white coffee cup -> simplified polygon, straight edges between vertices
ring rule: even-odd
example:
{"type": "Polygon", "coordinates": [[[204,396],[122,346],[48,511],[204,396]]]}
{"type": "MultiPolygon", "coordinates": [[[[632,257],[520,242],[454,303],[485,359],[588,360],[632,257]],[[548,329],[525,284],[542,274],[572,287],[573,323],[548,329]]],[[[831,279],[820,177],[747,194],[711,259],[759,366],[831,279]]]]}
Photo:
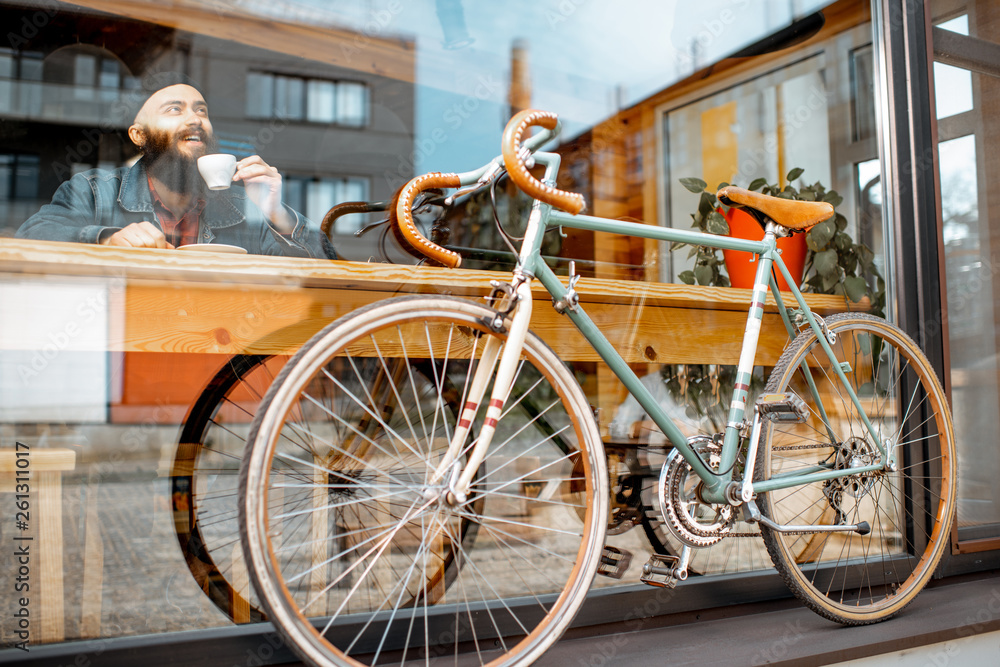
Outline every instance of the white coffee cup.
{"type": "Polygon", "coordinates": [[[198,158],[198,168],[209,189],[214,190],[220,190],[230,188],[236,169],[236,156],[228,154],[210,154],[198,158]]]}

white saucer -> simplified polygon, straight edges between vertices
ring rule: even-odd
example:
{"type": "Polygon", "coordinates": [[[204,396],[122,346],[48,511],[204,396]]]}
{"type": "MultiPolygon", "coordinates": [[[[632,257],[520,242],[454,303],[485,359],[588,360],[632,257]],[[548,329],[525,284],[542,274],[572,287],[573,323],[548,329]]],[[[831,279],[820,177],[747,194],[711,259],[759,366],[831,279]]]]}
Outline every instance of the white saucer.
{"type": "Polygon", "coordinates": [[[180,246],[176,250],[183,250],[203,252],[231,253],[232,254],[247,254],[247,249],[240,247],[231,245],[223,244],[207,243],[209,244],[191,244],[180,246]]]}

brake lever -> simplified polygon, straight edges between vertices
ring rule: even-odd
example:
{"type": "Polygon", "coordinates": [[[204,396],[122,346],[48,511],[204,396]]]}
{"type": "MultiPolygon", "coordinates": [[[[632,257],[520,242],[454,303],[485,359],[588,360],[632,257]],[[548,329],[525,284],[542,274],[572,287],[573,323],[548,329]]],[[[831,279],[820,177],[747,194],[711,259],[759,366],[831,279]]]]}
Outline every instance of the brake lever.
{"type": "Polygon", "coordinates": [[[450,206],[460,197],[478,190],[488,184],[494,179],[506,171],[504,166],[501,160],[494,160],[491,164],[492,166],[478,179],[476,183],[459,190],[448,196],[444,201],[444,205],[450,206]]]}
{"type": "Polygon", "coordinates": [[[359,238],[368,232],[375,228],[385,224],[389,222],[391,218],[386,218],[381,220],[366,224],[366,225],[354,232],[354,236],[359,238]]]}

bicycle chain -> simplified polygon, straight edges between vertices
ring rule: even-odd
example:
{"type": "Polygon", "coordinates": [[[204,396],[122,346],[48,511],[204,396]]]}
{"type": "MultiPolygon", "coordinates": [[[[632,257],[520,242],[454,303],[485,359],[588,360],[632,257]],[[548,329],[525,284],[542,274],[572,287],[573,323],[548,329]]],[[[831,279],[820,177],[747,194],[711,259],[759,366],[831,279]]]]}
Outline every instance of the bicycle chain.
{"type": "MultiPolygon", "coordinates": [[[[794,451],[816,449],[827,449],[833,445],[821,445],[811,444],[809,445],[785,446],[780,446],[772,447],[772,451],[794,451]]],[[[724,539],[735,538],[756,538],[761,537],[761,532],[730,532],[725,534],[724,539]]],[[[792,531],[783,533],[783,535],[800,535],[815,534],[815,531],[792,531]]]]}
{"type": "Polygon", "coordinates": [[[772,451],[788,451],[799,450],[832,448],[834,445],[830,444],[825,445],[809,445],[787,446],[780,446],[772,447],[772,451]]]}
{"type": "MultiPolygon", "coordinates": [[[[761,537],[761,533],[757,532],[746,532],[742,533],[729,533],[724,537],[728,538],[732,537],[739,538],[750,538],[761,537]]],[[[790,532],[784,532],[779,534],[786,535],[811,535],[816,534],[821,531],[792,531],[790,532]]]]}

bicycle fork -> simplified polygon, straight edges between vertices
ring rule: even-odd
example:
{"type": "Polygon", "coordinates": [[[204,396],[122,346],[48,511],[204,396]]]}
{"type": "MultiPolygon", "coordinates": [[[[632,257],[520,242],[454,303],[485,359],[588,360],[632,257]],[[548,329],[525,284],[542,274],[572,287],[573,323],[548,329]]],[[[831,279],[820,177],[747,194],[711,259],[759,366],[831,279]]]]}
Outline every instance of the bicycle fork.
{"type": "MultiPolygon", "coordinates": [[[[448,501],[454,503],[465,503],[474,476],[486,454],[494,436],[497,423],[512,387],[532,313],[532,301],[530,289],[530,279],[522,274],[516,274],[514,288],[509,299],[513,300],[514,312],[509,321],[506,343],[494,335],[488,338],[467,395],[458,424],[451,440],[448,451],[431,478],[431,485],[443,479],[461,454],[475,417],[485,396],[491,378],[495,378],[483,425],[475,441],[464,469],[454,471],[449,482],[448,501]]],[[[501,326],[503,322],[500,314],[490,326],[501,326]]]]}

